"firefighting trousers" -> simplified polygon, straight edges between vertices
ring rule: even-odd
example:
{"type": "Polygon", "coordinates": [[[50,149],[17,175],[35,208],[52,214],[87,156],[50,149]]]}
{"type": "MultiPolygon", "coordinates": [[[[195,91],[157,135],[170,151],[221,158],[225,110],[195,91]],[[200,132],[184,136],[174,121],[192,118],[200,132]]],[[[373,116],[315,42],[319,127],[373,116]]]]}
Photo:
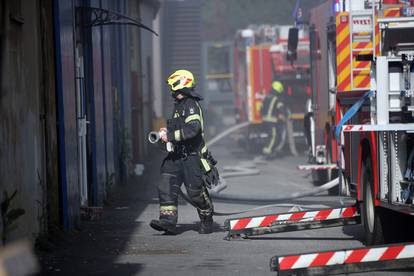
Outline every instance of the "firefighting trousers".
{"type": "Polygon", "coordinates": [[[197,208],[200,219],[204,219],[213,215],[213,205],[207,190],[204,185],[202,177],[202,173],[200,157],[197,155],[191,155],[184,158],[173,158],[167,157],[163,162],[161,169],[162,180],[158,184],[158,188],[160,207],[160,219],[176,225],[178,216],[178,192],[183,182],[184,184],[188,195],[197,208]]]}
{"type": "Polygon", "coordinates": [[[268,155],[269,156],[273,154],[274,154],[276,149],[279,148],[282,138],[283,124],[280,122],[276,123],[268,122],[264,122],[268,135],[268,140],[265,144],[262,151],[264,155],[268,155]]]}

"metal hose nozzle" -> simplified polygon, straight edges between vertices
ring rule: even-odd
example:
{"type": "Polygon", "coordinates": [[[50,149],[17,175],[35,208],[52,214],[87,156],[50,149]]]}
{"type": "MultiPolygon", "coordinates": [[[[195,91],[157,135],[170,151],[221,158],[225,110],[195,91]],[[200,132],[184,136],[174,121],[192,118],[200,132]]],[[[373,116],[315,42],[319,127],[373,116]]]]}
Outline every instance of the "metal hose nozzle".
{"type": "Polygon", "coordinates": [[[148,138],[149,142],[153,144],[157,143],[160,139],[161,137],[160,133],[156,131],[153,131],[149,133],[148,138]]]}

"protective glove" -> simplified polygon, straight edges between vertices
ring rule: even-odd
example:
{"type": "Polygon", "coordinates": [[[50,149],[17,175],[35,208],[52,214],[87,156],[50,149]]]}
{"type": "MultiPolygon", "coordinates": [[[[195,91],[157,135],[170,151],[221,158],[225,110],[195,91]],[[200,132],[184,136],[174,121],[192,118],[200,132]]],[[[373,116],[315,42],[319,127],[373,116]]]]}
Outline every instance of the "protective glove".
{"type": "Polygon", "coordinates": [[[206,156],[206,159],[209,164],[211,169],[207,172],[205,172],[204,177],[204,182],[207,188],[211,189],[219,184],[219,179],[220,179],[218,170],[215,165],[217,164],[217,162],[213,157],[211,153],[212,152],[208,152],[206,156]]]}
{"type": "Polygon", "coordinates": [[[217,162],[213,157],[210,151],[208,151],[206,159],[207,159],[210,165],[214,166],[218,163],[217,162]]]}
{"type": "Polygon", "coordinates": [[[219,184],[219,173],[216,167],[215,166],[211,166],[211,170],[208,172],[204,174],[204,181],[205,185],[208,189],[212,189],[213,188],[219,184]]]}

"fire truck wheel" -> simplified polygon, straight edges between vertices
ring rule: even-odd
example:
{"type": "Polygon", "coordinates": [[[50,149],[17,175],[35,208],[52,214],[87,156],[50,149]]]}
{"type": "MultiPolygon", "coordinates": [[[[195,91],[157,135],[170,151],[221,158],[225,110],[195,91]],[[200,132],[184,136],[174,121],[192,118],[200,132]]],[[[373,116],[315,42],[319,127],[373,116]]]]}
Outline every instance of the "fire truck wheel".
{"type": "Polygon", "coordinates": [[[363,162],[362,167],[361,181],[362,185],[362,197],[363,201],[361,203],[361,217],[362,223],[364,227],[365,233],[365,241],[367,245],[382,244],[384,243],[382,223],[381,222],[381,216],[379,208],[375,207],[374,202],[374,185],[372,169],[372,163],[370,158],[368,158],[363,162]]]}

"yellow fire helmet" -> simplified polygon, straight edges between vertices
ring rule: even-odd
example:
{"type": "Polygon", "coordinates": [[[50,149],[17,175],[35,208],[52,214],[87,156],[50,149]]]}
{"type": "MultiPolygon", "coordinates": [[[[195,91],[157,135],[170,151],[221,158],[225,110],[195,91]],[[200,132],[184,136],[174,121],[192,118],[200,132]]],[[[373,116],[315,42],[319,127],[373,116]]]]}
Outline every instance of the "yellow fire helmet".
{"type": "Polygon", "coordinates": [[[279,81],[275,81],[272,83],[272,87],[276,92],[281,93],[284,91],[284,87],[282,83],[279,81]]]}
{"type": "Polygon", "coordinates": [[[175,92],[181,89],[186,88],[191,88],[195,86],[195,79],[193,75],[190,71],[186,70],[177,70],[172,74],[168,77],[167,82],[173,92],[175,92]]]}

